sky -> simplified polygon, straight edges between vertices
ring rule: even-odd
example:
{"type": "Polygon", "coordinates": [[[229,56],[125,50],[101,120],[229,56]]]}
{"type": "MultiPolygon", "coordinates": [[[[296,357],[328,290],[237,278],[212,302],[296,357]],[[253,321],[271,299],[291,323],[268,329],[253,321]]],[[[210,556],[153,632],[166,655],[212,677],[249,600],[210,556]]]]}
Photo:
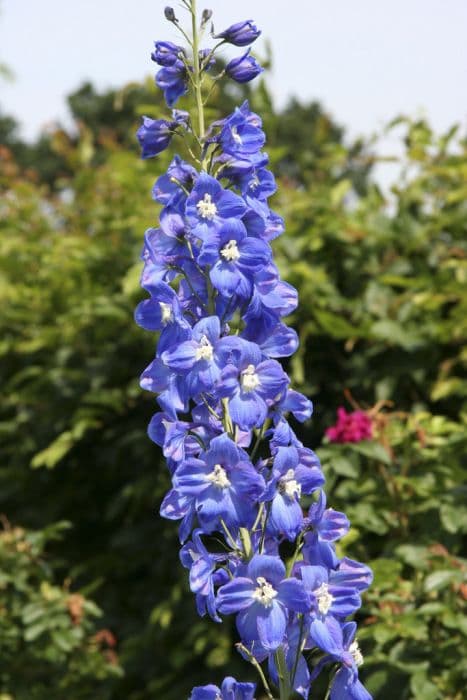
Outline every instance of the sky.
{"type": "MultiPolygon", "coordinates": [[[[347,128],[349,136],[370,135],[399,113],[427,117],[437,130],[446,130],[452,123],[467,120],[467,0],[281,0],[198,0],[199,9],[212,8],[216,31],[220,31],[230,24],[243,19],[253,19],[264,32],[255,45],[257,55],[265,54],[265,40],[271,43],[274,66],[267,79],[279,107],[292,95],[304,100],[319,99],[335,119],[347,128]]],[[[163,8],[171,0],[0,0],[0,63],[7,63],[14,73],[14,82],[0,81],[0,108],[21,121],[23,137],[34,138],[40,129],[57,120],[67,123],[66,95],[73,91],[85,80],[90,80],[99,88],[118,87],[154,72],[155,67],[149,57],[154,39],[171,39],[181,43],[173,28],[163,17],[163,8]]],[[[184,12],[176,0],[172,4],[181,20],[184,12]]]]}

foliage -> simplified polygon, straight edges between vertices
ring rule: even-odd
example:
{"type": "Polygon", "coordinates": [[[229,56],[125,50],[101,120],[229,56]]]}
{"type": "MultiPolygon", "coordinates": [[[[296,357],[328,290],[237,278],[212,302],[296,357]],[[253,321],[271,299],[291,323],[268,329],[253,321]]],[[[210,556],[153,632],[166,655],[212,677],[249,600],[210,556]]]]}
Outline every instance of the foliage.
{"type": "Polygon", "coordinates": [[[112,649],[114,642],[112,635],[105,628],[96,632],[96,621],[102,614],[96,604],[78,592],[71,592],[69,579],[60,587],[54,580],[54,569],[58,564],[48,558],[44,548],[50,541],[59,537],[70,525],[64,522],[51,525],[40,531],[27,531],[4,522],[4,528],[0,533],[0,689],[4,700],[12,698],[63,698],[65,694],[84,699],[97,690],[102,698],[108,697],[102,683],[110,677],[119,675],[118,659],[112,649]]]}
{"type": "MultiPolygon", "coordinates": [[[[366,147],[347,148],[333,126],[316,146],[318,133],[301,121],[304,130],[300,172],[293,167],[295,125],[282,133],[280,148],[275,136],[285,125],[263,86],[250,97],[257,112],[269,104],[269,149],[283,180],[273,205],[287,220],[287,234],[275,244],[283,278],[298,287],[302,303],[293,320],[303,341],[289,369],[296,387],[308,394],[321,409],[300,434],[307,444],[318,447],[347,388],[364,409],[389,400],[375,412],[376,440],[352,445],[322,445],[320,453],[327,472],[332,506],[348,510],[354,528],[344,544],[346,554],[372,564],[377,578],[365,601],[361,639],[364,654],[363,679],[379,700],[391,697],[460,700],[466,681],[462,651],[466,630],[461,618],[466,589],[461,577],[466,565],[460,558],[466,516],[461,467],[465,440],[465,310],[466,171],[465,140],[454,131],[438,138],[425,123],[403,120],[395,125],[405,146],[404,171],[388,197],[365,177],[373,158],[366,147]]],[[[60,581],[70,576],[80,589],[90,590],[104,613],[102,625],[117,638],[117,649],[125,676],[100,680],[88,672],[88,695],[136,700],[157,697],[173,700],[186,696],[191,686],[224,677],[226,663],[236,675],[229,634],[197,618],[182,568],[173,567],[174,528],[153,516],[167,485],[156,447],[147,440],[143,427],[153,411],[151,399],[140,391],[136,379],[151,353],[151,340],[131,322],[132,310],[138,298],[139,255],[144,229],[154,224],[156,211],[147,198],[155,174],[123,140],[105,135],[98,117],[93,125],[82,111],[79,138],[58,131],[51,135],[51,147],[63,165],[50,190],[42,176],[24,172],[4,148],[1,161],[0,244],[1,352],[2,362],[0,509],[12,520],[39,532],[63,518],[74,523],[63,540],[48,544],[60,581]]],[[[26,656],[20,668],[11,667],[9,693],[20,699],[26,656]]],[[[74,678],[84,671],[67,661],[50,676],[74,678]]],[[[40,679],[30,685],[30,697],[51,698],[40,679]]],[[[136,99],[129,116],[144,112],[150,108],[136,99]]],[[[30,596],[41,595],[38,583],[30,596]]],[[[168,163],[160,156],[161,173],[168,163]]]]}

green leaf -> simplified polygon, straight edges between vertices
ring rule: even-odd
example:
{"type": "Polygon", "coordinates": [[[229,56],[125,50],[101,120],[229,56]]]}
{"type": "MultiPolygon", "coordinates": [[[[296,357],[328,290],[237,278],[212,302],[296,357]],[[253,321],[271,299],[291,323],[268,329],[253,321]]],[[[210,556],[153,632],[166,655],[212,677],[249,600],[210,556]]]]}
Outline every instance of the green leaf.
{"type": "Polygon", "coordinates": [[[422,338],[417,334],[413,330],[409,332],[406,326],[389,319],[385,319],[373,323],[371,327],[371,332],[374,337],[388,342],[393,345],[398,345],[407,350],[413,350],[422,345],[422,338]]]}
{"type": "Polygon", "coordinates": [[[442,503],[440,510],[440,518],[443,525],[446,530],[451,533],[462,532],[467,532],[467,509],[460,504],[455,506],[447,503],[442,503]]]}
{"type": "Polygon", "coordinates": [[[424,590],[427,592],[438,590],[447,586],[454,580],[458,578],[458,572],[451,570],[439,570],[432,573],[427,576],[424,582],[424,590]]]}
{"type": "Polygon", "coordinates": [[[34,641],[36,639],[41,635],[48,629],[49,625],[47,619],[46,621],[39,622],[26,628],[24,632],[24,637],[25,641],[30,642],[34,641]]]}
{"type": "Polygon", "coordinates": [[[410,682],[410,687],[415,700],[438,700],[443,697],[437,687],[432,683],[428,679],[425,672],[422,671],[413,675],[410,682]]]}
{"type": "Polygon", "coordinates": [[[368,457],[384,463],[388,465],[392,464],[391,458],[387,450],[379,442],[373,441],[362,441],[357,443],[349,443],[348,446],[349,449],[364,455],[368,457]]]}
{"type": "Polygon", "coordinates": [[[355,326],[348,322],[341,316],[319,308],[315,307],[312,312],[322,329],[327,332],[333,337],[338,338],[350,338],[359,336],[359,331],[355,326]]]}

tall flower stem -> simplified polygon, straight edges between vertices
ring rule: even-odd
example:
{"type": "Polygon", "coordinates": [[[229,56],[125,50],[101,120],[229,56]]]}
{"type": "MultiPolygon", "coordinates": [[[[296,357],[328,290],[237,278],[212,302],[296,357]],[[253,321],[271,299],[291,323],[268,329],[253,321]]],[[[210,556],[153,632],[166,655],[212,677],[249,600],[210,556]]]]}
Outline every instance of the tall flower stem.
{"type": "MultiPolygon", "coordinates": [[[[289,357],[297,346],[296,334],[282,321],[296,307],[296,291],[280,279],[270,243],[284,228],[282,220],[266,202],[275,189],[274,175],[267,169],[268,155],[262,150],[265,140],[259,115],[251,112],[247,101],[224,118],[207,125],[204,110],[212,86],[224,74],[242,85],[263,71],[247,47],[261,34],[251,20],[236,23],[210,38],[219,40],[211,50],[203,42],[212,11],[205,9],[198,19],[195,0],[180,0],[192,28],[182,29],[172,7],[163,10],[167,20],[179,29],[189,46],[179,46],[170,41],[156,41],[151,58],[161,67],[155,76],[170,109],[187,93],[192,111],[173,109],[170,120],[145,117],[138,133],[144,159],[165,151],[174,136],[182,139],[193,161],[189,163],[177,154],[153,187],[153,198],[163,206],[159,227],[151,228],[144,237],[142,285],[151,295],[139,303],[134,316],[143,328],[161,333],[153,360],[143,373],[140,385],[156,394],[160,410],[151,420],[149,435],[164,451],[172,477],[172,486],[161,506],[162,517],[180,521],[181,562],[190,572],[190,583],[200,615],[207,613],[218,623],[223,614],[236,614],[242,655],[256,668],[269,700],[291,700],[295,690],[307,698],[309,688],[303,651],[313,646],[307,620],[316,625],[320,653],[337,665],[340,682],[353,685],[348,696],[370,699],[356,677],[361,655],[345,618],[355,612],[360,591],[369,585],[372,573],[361,563],[337,556],[334,543],[349,527],[345,515],[328,508],[322,486],[325,480],[317,456],[299,441],[288,419],[289,412],[300,422],[311,416],[312,403],[293,388],[278,358],[289,357]],[[242,48],[242,54],[231,59],[223,72],[213,76],[216,50],[223,44],[242,48]],[[307,518],[303,515],[301,493],[314,499],[307,518]],[[330,618],[328,635],[322,632],[323,622],[317,615],[325,608],[330,618]],[[296,546],[290,561],[280,546],[285,539],[296,546]],[[277,693],[268,684],[266,667],[272,669],[277,693]],[[339,617],[333,618],[334,597],[328,589],[341,595],[335,606],[339,617]],[[313,528],[313,538],[304,537],[313,528]]],[[[228,675],[221,686],[195,686],[189,700],[211,697],[253,700],[255,683],[240,683],[228,675]]]]}
{"type": "Polygon", "coordinates": [[[242,643],[238,643],[236,648],[240,651],[249,659],[250,663],[254,666],[258,673],[260,677],[264,687],[268,700],[275,700],[260,664],[249,650],[242,643]]]}
{"type": "Polygon", "coordinates": [[[280,700],[289,700],[291,691],[290,687],[289,674],[287,667],[284,650],[281,645],[276,651],[275,656],[278,673],[279,680],[280,700]]]}
{"type": "MultiPolygon", "coordinates": [[[[190,9],[192,21],[192,36],[193,58],[193,79],[196,102],[198,121],[198,136],[200,141],[202,142],[205,132],[204,110],[201,86],[201,76],[199,54],[199,42],[197,21],[196,8],[196,0],[190,0],[190,9]]],[[[205,169],[206,163],[203,157],[201,163],[203,169],[205,169]]]]}

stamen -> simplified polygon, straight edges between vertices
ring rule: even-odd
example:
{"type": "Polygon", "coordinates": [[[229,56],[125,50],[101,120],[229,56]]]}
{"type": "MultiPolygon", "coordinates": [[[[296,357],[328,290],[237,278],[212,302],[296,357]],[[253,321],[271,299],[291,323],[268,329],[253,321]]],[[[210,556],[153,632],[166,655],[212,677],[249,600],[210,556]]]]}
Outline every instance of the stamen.
{"type": "Polygon", "coordinates": [[[212,483],[215,486],[221,489],[229,487],[231,483],[224,468],[220,464],[216,464],[212,472],[206,476],[206,479],[212,483]]]}
{"type": "Polygon", "coordinates": [[[301,495],[301,486],[294,478],[295,474],[293,469],[289,469],[285,475],[279,480],[278,487],[279,492],[283,495],[285,495],[292,500],[297,496],[299,499],[301,495]]]}
{"type": "Polygon", "coordinates": [[[163,302],[159,302],[159,304],[161,311],[161,320],[164,325],[165,325],[170,322],[173,321],[173,311],[171,305],[167,303],[163,302]]]}
{"type": "Polygon", "coordinates": [[[265,607],[271,607],[273,600],[278,594],[276,590],[272,586],[264,577],[259,577],[256,579],[258,586],[253,593],[253,597],[265,607]]]}
{"type": "Polygon", "coordinates": [[[200,340],[198,347],[195,352],[195,357],[196,361],[203,360],[211,361],[213,358],[213,347],[210,343],[207,337],[203,335],[200,340]]]}
{"type": "Polygon", "coordinates": [[[250,189],[254,190],[258,187],[260,183],[259,179],[255,174],[250,180],[248,184],[250,189]]]}
{"type": "Polygon", "coordinates": [[[237,261],[240,257],[240,253],[238,249],[237,242],[232,239],[221,249],[220,253],[225,260],[230,261],[237,261]]]}
{"type": "Polygon", "coordinates": [[[243,144],[243,142],[241,136],[238,134],[237,127],[235,126],[231,128],[231,133],[234,140],[237,144],[243,144]]]}
{"type": "Polygon", "coordinates": [[[188,550],[192,560],[194,562],[201,558],[201,554],[190,548],[189,550],[188,550]]]}
{"type": "Polygon", "coordinates": [[[217,209],[216,204],[212,202],[212,198],[209,193],[205,193],[204,198],[198,201],[196,206],[200,217],[209,220],[213,220],[217,213],[217,209]]]}
{"type": "Polygon", "coordinates": [[[319,612],[323,615],[327,614],[335,598],[329,592],[327,583],[323,583],[313,592],[317,600],[319,612]]]}
{"type": "Polygon", "coordinates": [[[357,666],[358,666],[362,665],[364,661],[363,656],[359,647],[357,640],[354,640],[349,647],[349,651],[353,658],[356,665],[357,666]]]}
{"type": "Polygon", "coordinates": [[[260,380],[258,375],[255,371],[254,365],[250,364],[241,374],[241,386],[244,392],[248,393],[256,389],[260,384],[260,380]]]}

